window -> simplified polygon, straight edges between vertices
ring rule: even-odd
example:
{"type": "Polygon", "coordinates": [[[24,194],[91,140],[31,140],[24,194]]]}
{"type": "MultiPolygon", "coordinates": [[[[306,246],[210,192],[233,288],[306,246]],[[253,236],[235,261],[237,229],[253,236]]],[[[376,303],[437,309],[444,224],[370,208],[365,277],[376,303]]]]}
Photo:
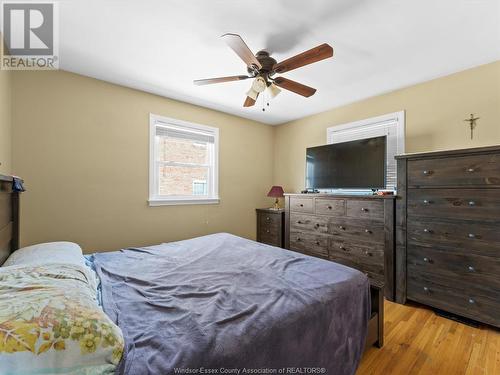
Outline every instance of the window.
{"type": "Polygon", "coordinates": [[[195,124],[154,115],[150,115],[150,191],[149,204],[153,206],[160,205],[185,204],[210,204],[219,202],[218,191],[218,128],[195,124]]]}
{"type": "Polygon", "coordinates": [[[193,181],[193,188],[192,186],[193,195],[206,195],[207,193],[207,183],[206,181],[202,181],[196,180],[198,181],[193,181]]]}
{"type": "Polygon", "coordinates": [[[331,144],[381,136],[386,136],[387,140],[387,154],[386,179],[387,189],[396,189],[397,183],[397,174],[396,161],[394,156],[405,152],[405,112],[401,111],[393,113],[327,128],[327,144],[331,144]]]}

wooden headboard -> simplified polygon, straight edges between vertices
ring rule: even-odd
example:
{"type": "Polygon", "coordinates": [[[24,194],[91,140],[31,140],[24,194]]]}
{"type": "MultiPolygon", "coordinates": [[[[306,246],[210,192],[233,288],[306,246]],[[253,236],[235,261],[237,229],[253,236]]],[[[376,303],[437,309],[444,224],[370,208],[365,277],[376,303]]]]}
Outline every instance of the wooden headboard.
{"type": "Polygon", "coordinates": [[[19,193],[12,190],[12,186],[13,178],[9,176],[0,175],[0,265],[4,263],[8,256],[15,250],[19,248],[19,193]]]}

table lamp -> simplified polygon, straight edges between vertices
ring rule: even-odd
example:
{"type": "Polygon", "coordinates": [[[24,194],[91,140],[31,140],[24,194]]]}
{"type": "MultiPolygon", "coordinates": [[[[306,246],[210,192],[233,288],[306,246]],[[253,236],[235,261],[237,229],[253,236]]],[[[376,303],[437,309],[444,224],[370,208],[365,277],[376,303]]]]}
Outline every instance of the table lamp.
{"type": "Polygon", "coordinates": [[[282,187],[280,186],[273,186],[267,195],[268,197],[272,197],[276,198],[274,206],[274,207],[271,208],[277,210],[280,208],[279,205],[279,198],[283,197],[284,195],[284,191],[282,187]]]}

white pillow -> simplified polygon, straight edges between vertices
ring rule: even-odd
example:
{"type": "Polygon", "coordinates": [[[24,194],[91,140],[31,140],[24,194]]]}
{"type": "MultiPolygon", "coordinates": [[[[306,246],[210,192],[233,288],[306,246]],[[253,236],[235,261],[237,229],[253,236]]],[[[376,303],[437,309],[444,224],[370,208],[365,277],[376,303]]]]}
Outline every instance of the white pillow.
{"type": "Polygon", "coordinates": [[[78,244],[70,242],[51,242],[47,243],[42,243],[22,248],[17,250],[8,257],[3,266],[22,265],[35,265],[55,263],[61,263],[72,264],[85,267],[85,264],[81,248],[78,244]]]}

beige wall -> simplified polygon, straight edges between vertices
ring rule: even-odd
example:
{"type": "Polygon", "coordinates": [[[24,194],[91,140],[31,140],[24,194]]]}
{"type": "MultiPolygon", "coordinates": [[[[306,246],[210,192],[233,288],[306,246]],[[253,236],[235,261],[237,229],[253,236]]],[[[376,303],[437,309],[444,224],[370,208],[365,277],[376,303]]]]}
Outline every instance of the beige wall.
{"type": "Polygon", "coordinates": [[[11,72],[7,71],[0,71],[0,174],[8,175],[12,173],[12,149],[11,145],[12,139],[12,127],[11,104],[11,72]]]}
{"type": "Polygon", "coordinates": [[[406,152],[414,152],[445,149],[465,148],[500,144],[500,61],[485,65],[365,100],[285,124],[277,127],[275,134],[274,172],[274,183],[285,186],[285,191],[294,192],[304,188],[305,161],[305,148],[326,143],[326,129],[332,126],[402,110],[406,110],[406,152]],[[463,121],[472,112],[481,117],[471,142],[468,124],[463,121]]]}
{"type": "MultiPolygon", "coordinates": [[[[326,143],[326,127],[406,109],[407,152],[500,144],[500,61],[352,104],[276,127],[272,127],[218,112],[65,72],[14,72],[10,80],[0,73],[1,119],[9,118],[8,90],[12,84],[12,170],[25,179],[28,190],[22,197],[21,241],[23,245],[44,241],[69,240],[80,243],[87,251],[104,250],[176,240],[219,231],[226,231],[250,238],[255,237],[255,221],[254,208],[272,203],[265,195],[272,182],[283,185],[286,191],[298,191],[304,187],[305,148],[326,143]],[[152,207],[147,206],[148,190],[148,116],[149,112],[213,126],[220,127],[220,189],[221,201],[220,205],[152,207]],[[467,125],[463,120],[472,111],[481,117],[474,139],[470,140],[467,125]]],[[[9,120],[1,123],[1,157],[9,161],[9,120]]]]}
{"type": "Polygon", "coordinates": [[[15,172],[26,180],[27,191],[22,198],[21,243],[26,245],[41,241],[68,240],[80,243],[86,251],[111,250],[126,246],[146,245],[187,238],[214,232],[225,231],[250,238],[255,236],[255,208],[272,204],[271,200],[265,196],[272,182],[273,128],[248,120],[65,72],[15,72],[13,79],[13,156],[15,172]],[[156,114],[218,127],[220,131],[220,191],[221,203],[217,205],[171,206],[153,207],[147,206],[148,190],[149,112],[156,114]]]}

